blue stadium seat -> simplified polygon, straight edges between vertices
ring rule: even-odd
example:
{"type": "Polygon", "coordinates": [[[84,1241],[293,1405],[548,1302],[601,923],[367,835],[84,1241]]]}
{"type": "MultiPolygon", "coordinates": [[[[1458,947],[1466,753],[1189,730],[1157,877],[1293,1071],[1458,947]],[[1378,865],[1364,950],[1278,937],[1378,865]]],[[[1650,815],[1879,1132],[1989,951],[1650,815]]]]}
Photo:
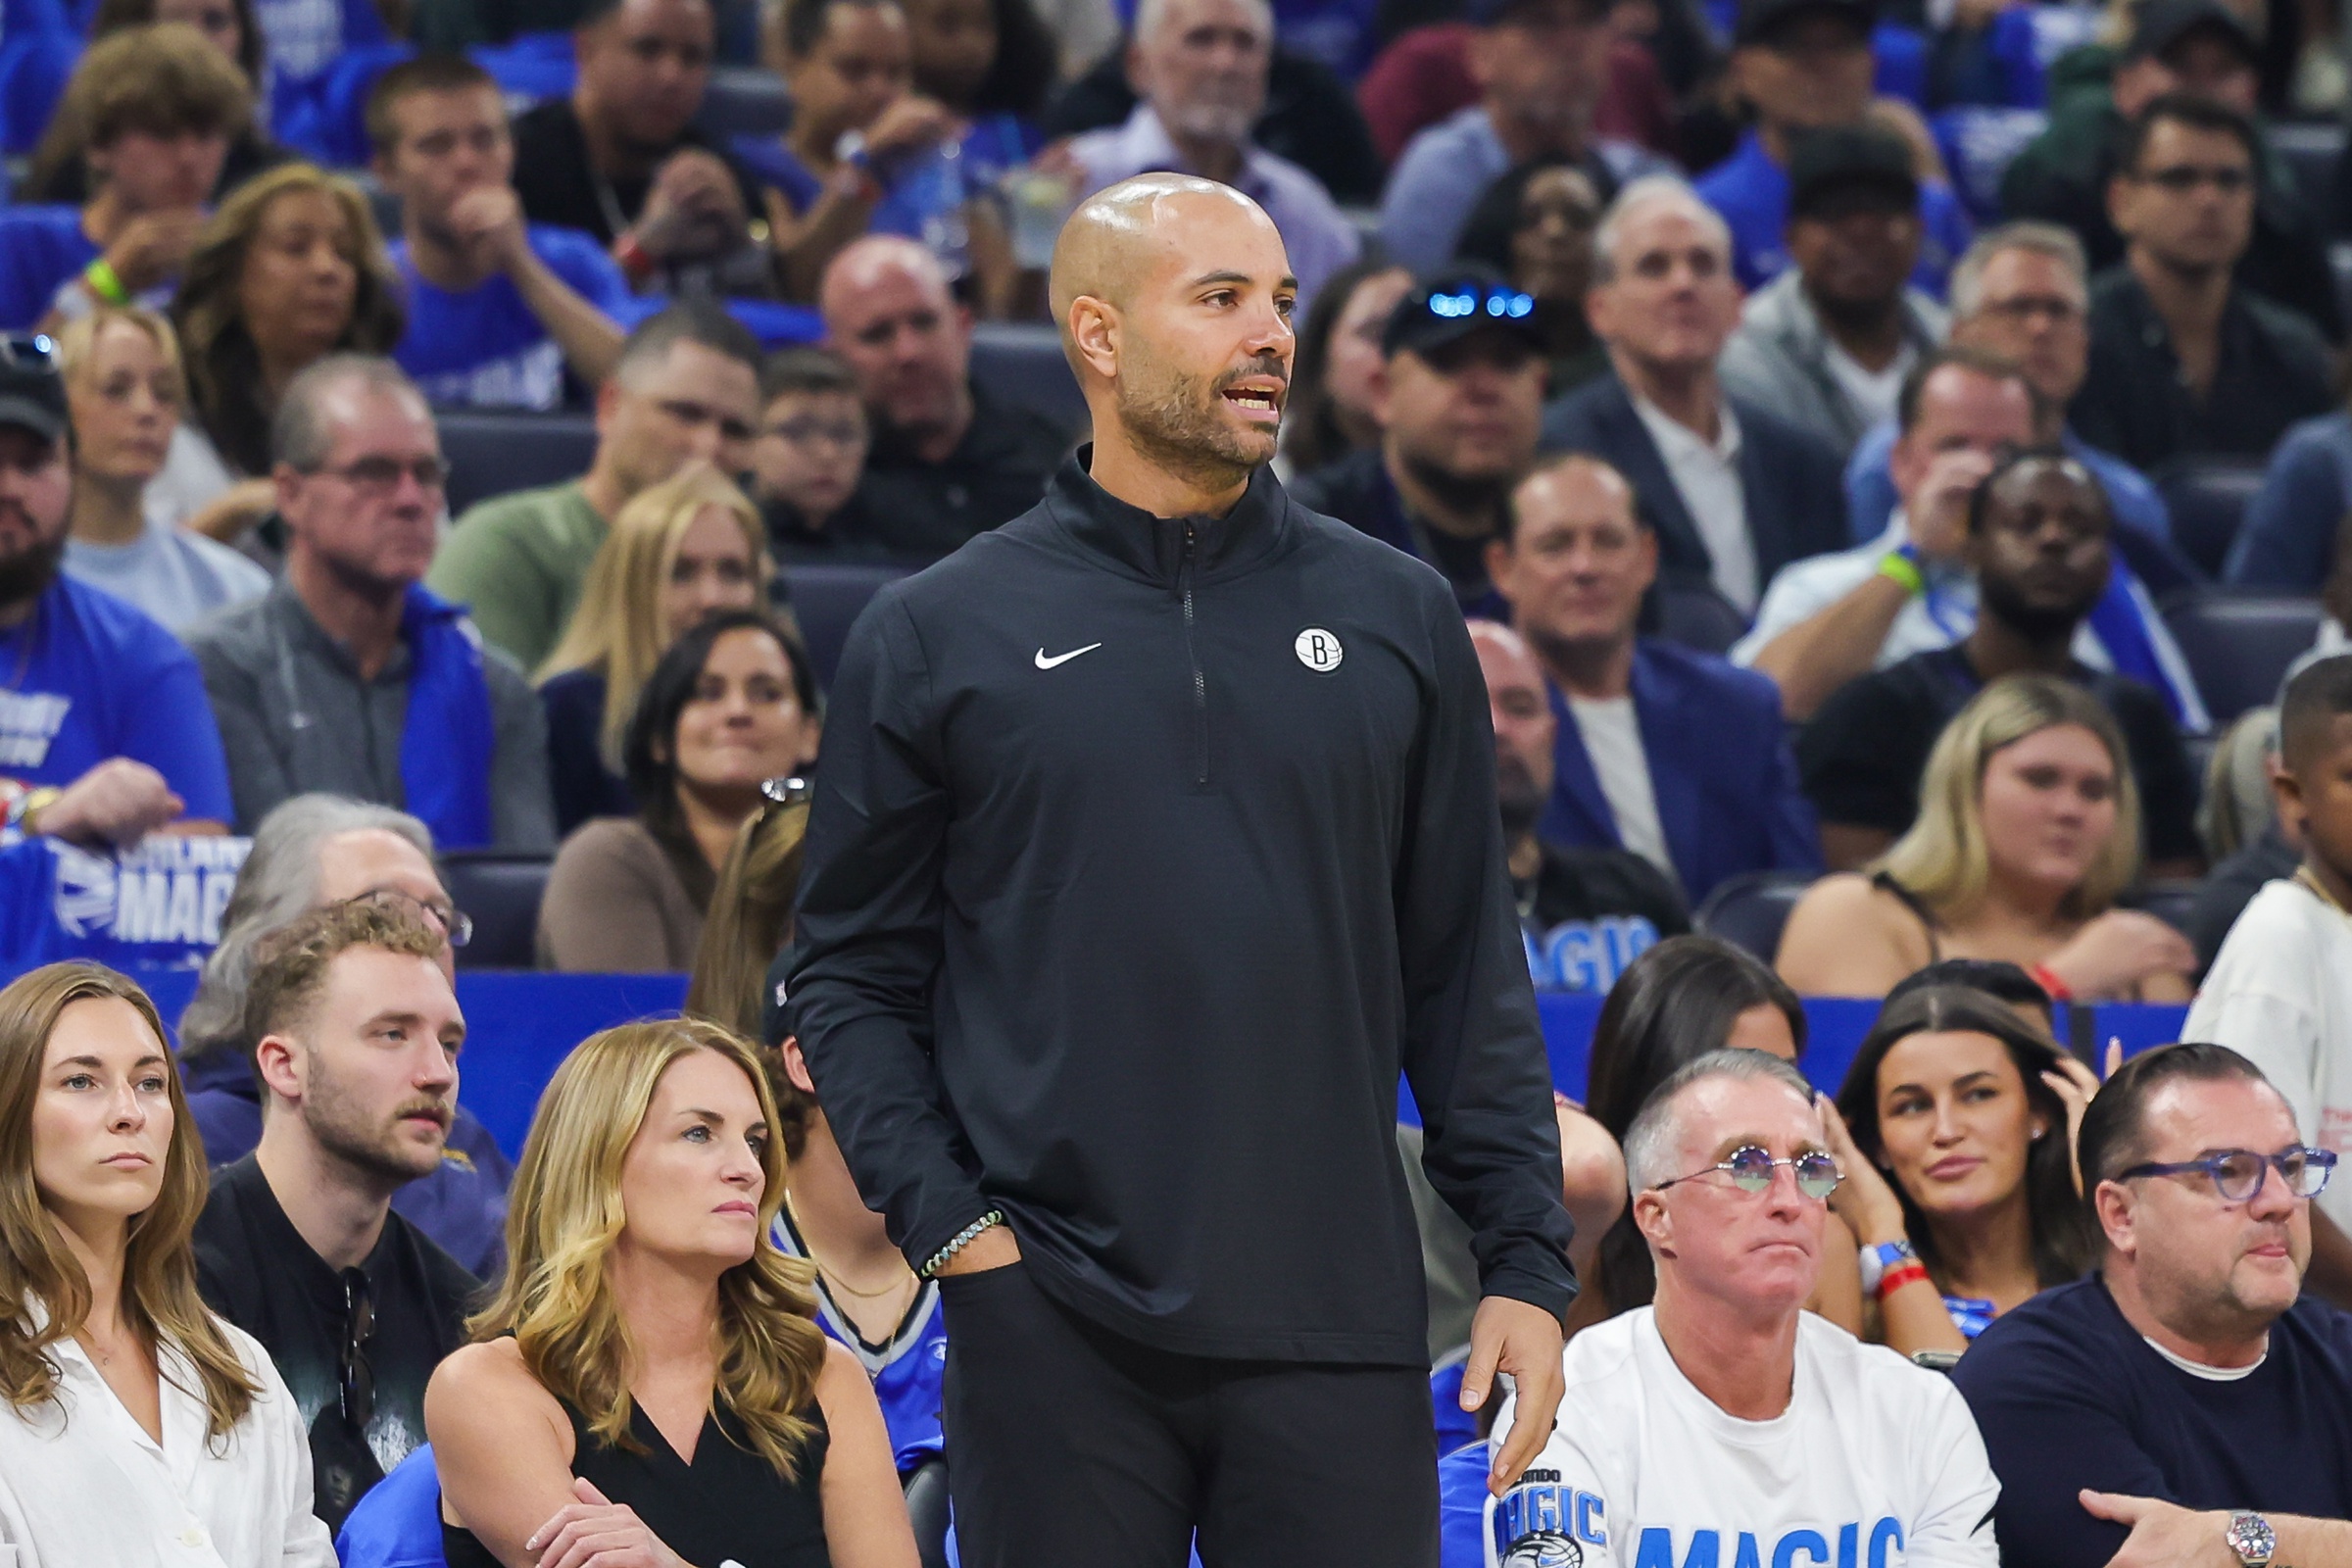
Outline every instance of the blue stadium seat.
{"type": "Polygon", "coordinates": [[[579,477],[587,471],[597,447],[593,417],[586,414],[542,414],[524,411],[463,408],[434,411],[444,456],[452,466],[446,500],[453,518],[478,501],[519,490],[554,484],[579,477]]]}
{"type": "Polygon", "coordinates": [[[2347,129],[2339,120],[2273,123],[2266,126],[2266,136],[2272,152],[2287,172],[2311,213],[2318,219],[2325,232],[2335,231],[2336,167],[2346,148],[2347,129]]]}
{"type": "Polygon", "coordinates": [[[2324,612],[2316,599],[2231,590],[2206,589],[2171,597],[2163,606],[2164,616],[2188,664],[2216,725],[2224,725],[2246,710],[2272,701],[2289,663],[2313,645],[2324,612]]]}
{"type": "Polygon", "coordinates": [[[1692,916],[1695,931],[1744,949],[1768,965],[1774,962],[1784,926],[1795,903],[1814,879],[1810,872],[1768,870],[1744,873],[1719,884],[1692,916]]]}
{"type": "Polygon", "coordinates": [[[2154,476],[2169,510],[2174,543],[2209,577],[2218,578],[2246,511],[2260,489],[2264,474],[2263,464],[2203,459],[2186,459],[2167,466],[2154,476]]]}
{"type": "Polygon", "coordinates": [[[971,357],[972,377],[989,395],[1004,403],[1037,412],[1070,432],[1086,428],[1089,418],[1082,393],[1063,354],[1057,329],[1051,324],[1018,322],[985,322],[975,328],[971,357]]]}
{"type": "Polygon", "coordinates": [[[712,137],[781,135],[791,122],[791,99],[785,83],[776,74],[754,66],[720,66],[713,70],[697,122],[712,137]]]}
{"type": "Polygon", "coordinates": [[[470,57],[494,77],[514,114],[519,114],[540,101],[569,96],[577,77],[573,40],[568,30],[519,34],[504,45],[477,47],[468,51],[470,57]]]}
{"type": "Polygon", "coordinates": [[[873,594],[884,584],[906,574],[904,568],[889,565],[808,564],[790,567],[782,579],[820,685],[830,687],[849,630],[873,594]]]}
{"type": "Polygon", "coordinates": [[[526,969],[535,967],[537,920],[552,862],[546,857],[472,850],[443,852],[439,859],[452,902],[474,921],[472,941],[455,955],[460,967],[470,969],[526,969]]]}
{"type": "Polygon", "coordinates": [[[348,49],[313,79],[289,85],[273,108],[273,132],[280,142],[326,168],[349,170],[365,168],[371,160],[365,120],[367,102],[378,78],[395,66],[417,55],[415,46],[405,43],[382,43],[348,49]]]}
{"type": "Polygon", "coordinates": [[[1674,587],[1659,585],[1655,594],[1657,620],[1655,634],[1664,639],[1707,654],[1725,655],[1748,629],[1748,620],[1737,607],[1711,586],[1674,587]]]}
{"type": "Polygon", "coordinates": [[[0,45],[0,154],[12,158],[28,156],[38,146],[82,50],[80,37],[68,33],[39,30],[12,31],[0,45]]]}

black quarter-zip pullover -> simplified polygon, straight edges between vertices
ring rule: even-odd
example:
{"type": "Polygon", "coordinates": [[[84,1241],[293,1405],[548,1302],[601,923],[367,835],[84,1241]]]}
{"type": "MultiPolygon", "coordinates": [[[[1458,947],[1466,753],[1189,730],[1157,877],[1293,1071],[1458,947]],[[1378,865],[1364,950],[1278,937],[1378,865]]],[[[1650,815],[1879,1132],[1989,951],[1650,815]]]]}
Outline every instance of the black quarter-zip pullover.
{"type": "Polygon", "coordinates": [[[1229,515],[1158,518],[1107,496],[1085,472],[1080,454],[1031,512],[879,595],[853,628],[836,681],[804,874],[787,1005],[838,1142],[904,1252],[920,1263],[990,1207],[1003,1207],[1040,1287],[1114,1332],[1166,1350],[1222,1357],[1409,1364],[1426,1360],[1419,1247],[1392,1130],[1400,1069],[1421,1107],[1432,1184],[1471,1224],[1484,1290],[1563,1313],[1573,1294],[1548,1071],[1502,856],[1484,680],[1450,590],[1427,565],[1300,507],[1263,470],[1229,515]]]}

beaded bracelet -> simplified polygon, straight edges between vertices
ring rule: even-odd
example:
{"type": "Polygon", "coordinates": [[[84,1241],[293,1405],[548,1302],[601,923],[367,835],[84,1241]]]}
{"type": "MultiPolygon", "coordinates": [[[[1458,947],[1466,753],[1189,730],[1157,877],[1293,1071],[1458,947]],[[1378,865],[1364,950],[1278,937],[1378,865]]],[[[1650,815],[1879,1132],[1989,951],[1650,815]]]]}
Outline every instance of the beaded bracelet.
{"type": "Polygon", "coordinates": [[[961,1230],[915,1271],[921,1278],[930,1279],[964,1248],[988,1229],[1004,1223],[1005,1217],[1002,1209],[992,1209],[961,1230]]]}

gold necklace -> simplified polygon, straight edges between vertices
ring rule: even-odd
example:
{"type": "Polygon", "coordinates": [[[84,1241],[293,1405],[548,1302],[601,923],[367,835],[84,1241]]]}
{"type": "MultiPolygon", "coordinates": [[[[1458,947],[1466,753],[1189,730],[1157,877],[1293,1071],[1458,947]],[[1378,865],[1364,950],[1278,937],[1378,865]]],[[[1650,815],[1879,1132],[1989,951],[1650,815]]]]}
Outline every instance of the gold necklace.
{"type": "Polygon", "coordinates": [[[785,1195],[785,1206],[791,1218],[793,1229],[811,1262],[822,1276],[843,1293],[861,1300],[873,1300],[893,1298],[911,1282],[919,1288],[921,1280],[908,1269],[905,1276],[878,1290],[862,1291],[849,1284],[846,1279],[821,1259],[798,1215],[789,1187],[785,1195]]]}
{"type": "Polygon", "coordinates": [[[2307,867],[2299,865],[2291,879],[2305,888],[2327,906],[2340,914],[2352,915],[2352,910],[2347,910],[2342,903],[2335,898],[2307,867]]]}

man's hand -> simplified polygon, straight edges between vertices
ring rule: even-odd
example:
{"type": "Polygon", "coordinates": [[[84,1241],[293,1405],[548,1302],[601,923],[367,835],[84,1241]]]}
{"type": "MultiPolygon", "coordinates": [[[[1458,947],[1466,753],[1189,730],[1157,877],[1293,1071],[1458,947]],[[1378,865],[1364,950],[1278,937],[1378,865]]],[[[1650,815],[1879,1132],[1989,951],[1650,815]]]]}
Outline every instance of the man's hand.
{"type": "Polygon", "coordinates": [[[207,219],[201,209],[191,208],[145,213],[129,220],[103,257],[128,294],[137,296],[179,274],[207,219]]]}
{"type": "Polygon", "coordinates": [[[1494,1458],[1489,1481],[1490,1491],[1498,1497],[1516,1480],[1548,1440],[1564,1390],[1562,1327],[1557,1319],[1542,1308],[1510,1298],[1487,1297],[1480,1301],[1473,1320],[1469,1354],[1460,1394],[1461,1408],[1471,1412],[1485,1406],[1497,1371],[1514,1378],[1517,1402],[1508,1441],[1494,1458]]]}
{"type": "Polygon", "coordinates": [[[721,253],[744,235],[746,224],[741,193],[730,171],[717,157],[705,150],[690,147],[673,155],[657,172],[634,232],[641,247],[657,260],[708,257],[721,253]]]}
{"type": "Polygon", "coordinates": [[[1914,503],[1906,511],[1906,526],[1910,541],[1926,557],[1948,561],[1957,559],[1966,536],[1969,496],[1993,468],[1993,459],[1972,450],[1961,449],[1939,453],[1932,459],[1914,503]]]}
{"type": "Polygon", "coordinates": [[[2095,1517],[2126,1525],[2131,1532],[2122,1549],[2109,1562],[2106,1568],[2239,1568],[2239,1561],[2225,1538],[2231,1516],[2226,1511],[2197,1512],[2162,1500],[2083,1490],[2080,1494],[2081,1504],[2095,1517]]]}
{"type": "Polygon", "coordinates": [[[938,1269],[935,1277],[945,1278],[989,1271],[1018,1262],[1021,1256],[1017,1242],[1006,1225],[1000,1223],[986,1229],[953,1255],[947,1263],[938,1269]]]}
{"type": "Polygon", "coordinates": [[[449,225],[452,234],[465,246],[471,261],[501,272],[513,272],[529,254],[525,224],[517,193],[508,184],[482,186],[460,197],[450,209],[449,225]]]}
{"type": "Polygon", "coordinates": [[[125,758],[113,758],[92,767],[35,814],[27,827],[33,833],[85,843],[131,844],[181,816],[185,805],[153,766],[125,758]]]}

